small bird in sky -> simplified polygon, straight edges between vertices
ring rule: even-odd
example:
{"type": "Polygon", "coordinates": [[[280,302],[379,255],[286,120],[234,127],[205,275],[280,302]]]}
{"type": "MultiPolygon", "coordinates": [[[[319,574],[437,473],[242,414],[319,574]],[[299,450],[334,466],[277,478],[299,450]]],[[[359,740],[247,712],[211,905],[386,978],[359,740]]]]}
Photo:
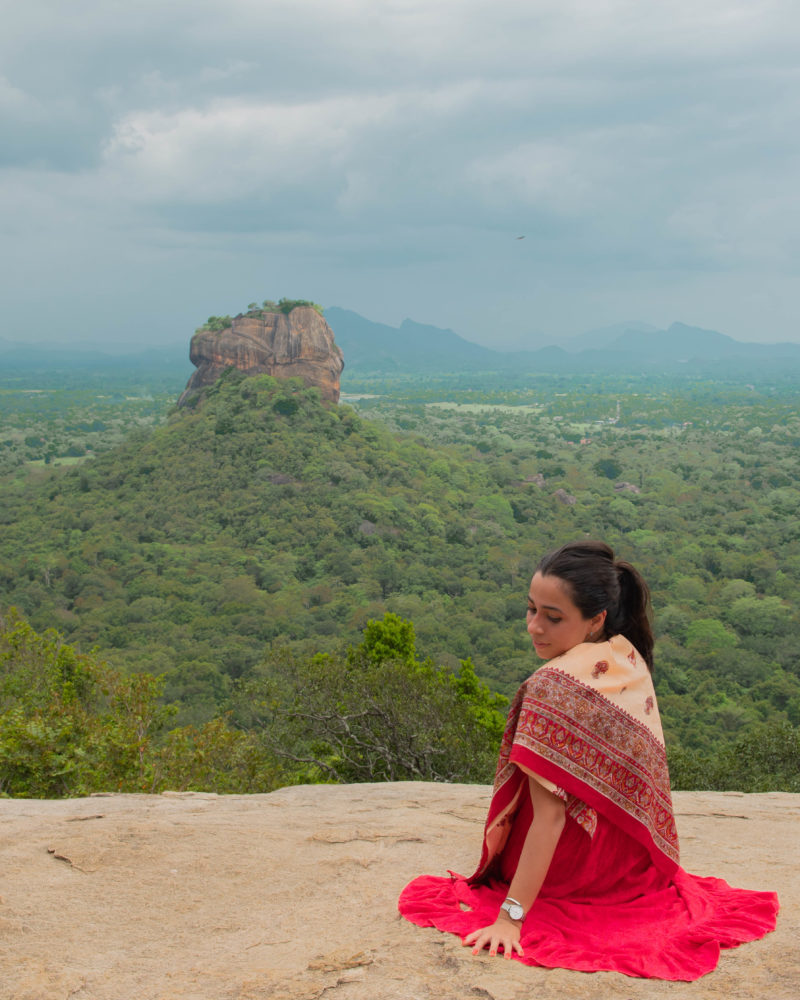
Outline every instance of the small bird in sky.
{"type": "Polygon", "coordinates": [[[518,240],[522,240],[526,238],[524,235],[522,235],[515,238],[518,240]]]}

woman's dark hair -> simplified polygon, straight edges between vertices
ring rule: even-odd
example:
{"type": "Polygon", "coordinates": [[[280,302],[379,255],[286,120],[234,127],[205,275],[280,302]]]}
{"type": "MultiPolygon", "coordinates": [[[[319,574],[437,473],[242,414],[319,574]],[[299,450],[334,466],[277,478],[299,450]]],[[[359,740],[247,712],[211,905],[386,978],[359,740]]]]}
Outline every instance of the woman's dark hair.
{"type": "Polygon", "coordinates": [[[650,599],[649,588],[640,574],[630,563],[615,559],[614,550],[604,542],[588,540],[569,543],[545,556],[535,570],[545,576],[555,576],[564,583],[574,603],[585,618],[590,618],[604,610],[608,611],[603,629],[607,638],[621,633],[637,648],[652,672],[654,639],[650,622],[650,599]]]}

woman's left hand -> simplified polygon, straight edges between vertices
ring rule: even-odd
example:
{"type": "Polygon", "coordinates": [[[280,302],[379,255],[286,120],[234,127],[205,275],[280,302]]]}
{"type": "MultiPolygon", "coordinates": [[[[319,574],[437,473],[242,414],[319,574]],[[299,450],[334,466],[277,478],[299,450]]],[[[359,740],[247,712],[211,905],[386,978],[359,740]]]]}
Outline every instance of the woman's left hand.
{"type": "Polygon", "coordinates": [[[495,957],[502,945],[505,959],[510,959],[514,950],[521,956],[525,955],[520,942],[521,932],[521,926],[516,922],[504,917],[498,917],[493,924],[468,934],[462,941],[463,946],[473,946],[473,955],[477,955],[488,943],[490,956],[495,957]]]}

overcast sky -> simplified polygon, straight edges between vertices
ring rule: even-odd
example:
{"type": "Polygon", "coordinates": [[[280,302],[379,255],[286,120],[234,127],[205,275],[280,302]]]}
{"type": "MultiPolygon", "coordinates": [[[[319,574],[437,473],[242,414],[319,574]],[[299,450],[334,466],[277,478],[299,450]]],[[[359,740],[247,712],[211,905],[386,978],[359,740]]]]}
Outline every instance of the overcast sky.
{"type": "Polygon", "coordinates": [[[497,347],[554,342],[589,329],[635,318],[662,327],[675,320],[719,330],[741,340],[800,340],[800,4],[793,0],[166,0],[5,0],[0,40],[0,231],[4,248],[1,339],[156,343],[184,341],[209,314],[233,313],[262,298],[302,297],[397,326],[405,317],[450,328],[471,340],[497,347]]]}

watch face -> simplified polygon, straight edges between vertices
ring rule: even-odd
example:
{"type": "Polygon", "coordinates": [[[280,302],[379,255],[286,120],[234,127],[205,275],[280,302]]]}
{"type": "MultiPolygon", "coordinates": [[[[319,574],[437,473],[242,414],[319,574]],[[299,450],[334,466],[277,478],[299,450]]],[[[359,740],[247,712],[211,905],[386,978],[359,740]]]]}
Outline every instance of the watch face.
{"type": "Polygon", "coordinates": [[[522,907],[516,904],[508,904],[504,907],[512,920],[522,920],[524,915],[524,911],[522,907]]]}

